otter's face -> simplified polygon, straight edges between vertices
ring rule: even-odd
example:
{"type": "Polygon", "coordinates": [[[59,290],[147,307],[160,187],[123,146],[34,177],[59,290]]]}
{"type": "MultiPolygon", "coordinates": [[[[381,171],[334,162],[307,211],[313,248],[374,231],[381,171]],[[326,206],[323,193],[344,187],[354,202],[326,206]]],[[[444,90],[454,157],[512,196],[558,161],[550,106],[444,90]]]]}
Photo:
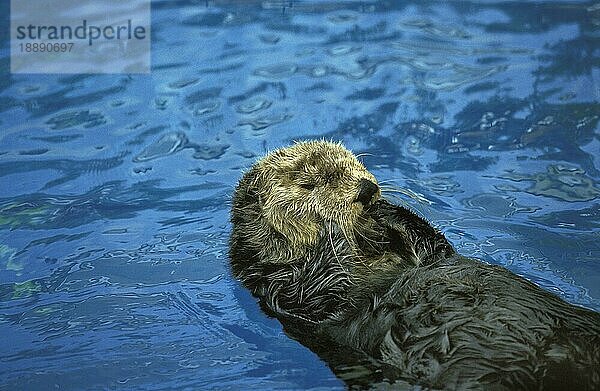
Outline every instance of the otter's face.
{"type": "Polygon", "coordinates": [[[339,144],[323,141],[300,142],[290,147],[276,150],[255,164],[258,173],[257,186],[263,217],[278,231],[294,244],[299,246],[315,244],[320,228],[334,222],[345,232],[351,232],[365,206],[375,202],[381,194],[375,178],[351,152],[339,144]]]}

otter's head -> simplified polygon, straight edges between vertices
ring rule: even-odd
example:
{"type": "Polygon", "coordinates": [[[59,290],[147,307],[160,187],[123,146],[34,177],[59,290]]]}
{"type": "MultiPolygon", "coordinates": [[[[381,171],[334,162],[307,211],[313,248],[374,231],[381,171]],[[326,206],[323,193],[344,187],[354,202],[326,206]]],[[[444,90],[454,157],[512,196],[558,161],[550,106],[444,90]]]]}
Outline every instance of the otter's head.
{"type": "MultiPolygon", "coordinates": [[[[341,144],[323,141],[297,142],[289,147],[273,151],[257,162],[242,181],[236,192],[236,199],[239,204],[241,192],[253,195],[259,210],[258,219],[285,237],[290,245],[295,249],[316,244],[320,230],[333,222],[344,231],[351,232],[364,208],[377,200],[381,194],[375,178],[354,155],[341,144]]],[[[245,206],[237,204],[237,208],[245,206]]]]}

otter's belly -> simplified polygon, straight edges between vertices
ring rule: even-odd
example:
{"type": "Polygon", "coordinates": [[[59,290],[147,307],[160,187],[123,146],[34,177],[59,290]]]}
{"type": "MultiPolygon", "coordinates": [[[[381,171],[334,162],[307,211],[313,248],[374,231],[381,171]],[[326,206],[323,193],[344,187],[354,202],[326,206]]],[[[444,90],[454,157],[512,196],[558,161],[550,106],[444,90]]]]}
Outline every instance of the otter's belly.
{"type": "Polygon", "coordinates": [[[593,389],[593,379],[600,380],[600,368],[592,369],[591,363],[600,363],[600,315],[571,305],[525,280],[500,267],[487,265],[478,261],[456,256],[436,265],[410,269],[403,273],[383,292],[359,299],[360,304],[343,319],[324,326],[324,332],[329,334],[340,344],[352,346],[396,368],[398,377],[434,387],[455,388],[476,388],[489,384],[503,385],[509,388],[536,388],[570,378],[568,385],[577,385],[582,389],[593,389]]]}

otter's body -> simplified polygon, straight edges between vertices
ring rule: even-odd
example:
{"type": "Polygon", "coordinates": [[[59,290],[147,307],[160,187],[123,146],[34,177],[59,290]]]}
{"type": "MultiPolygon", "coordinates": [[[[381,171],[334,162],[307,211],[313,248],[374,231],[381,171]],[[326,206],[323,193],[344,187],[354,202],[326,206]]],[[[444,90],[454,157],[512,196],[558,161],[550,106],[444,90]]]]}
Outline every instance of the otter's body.
{"type": "Polygon", "coordinates": [[[458,255],[443,235],[414,213],[379,199],[380,193],[374,177],[342,145],[325,142],[307,142],[274,152],[257,163],[241,180],[234,196],[232,212],[231,261],[233,272],[260,300],[264,310],[280,319],[289,334],[321,355],[338,375],[350,385],[371,386],[376,383],[415,384],[438,389],[568,389],[591,390],[600,388],[600,314],[569,304],[509,271],[458,255]]]}

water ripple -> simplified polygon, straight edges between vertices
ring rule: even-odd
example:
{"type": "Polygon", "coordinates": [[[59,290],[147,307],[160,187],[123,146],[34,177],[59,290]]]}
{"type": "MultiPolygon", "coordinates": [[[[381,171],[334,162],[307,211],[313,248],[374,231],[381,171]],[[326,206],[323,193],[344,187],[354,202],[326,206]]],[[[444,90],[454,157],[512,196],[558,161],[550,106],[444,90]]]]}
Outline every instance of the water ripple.
{"type": "Polygon", "coordinates": [[[148,161],[173,154],[185,147],[188,141],[186,135],[180,131],[163,135],[159,140],[145,148],[140,154],[133,159],[136,162],[141,162],[148,161]]]}

